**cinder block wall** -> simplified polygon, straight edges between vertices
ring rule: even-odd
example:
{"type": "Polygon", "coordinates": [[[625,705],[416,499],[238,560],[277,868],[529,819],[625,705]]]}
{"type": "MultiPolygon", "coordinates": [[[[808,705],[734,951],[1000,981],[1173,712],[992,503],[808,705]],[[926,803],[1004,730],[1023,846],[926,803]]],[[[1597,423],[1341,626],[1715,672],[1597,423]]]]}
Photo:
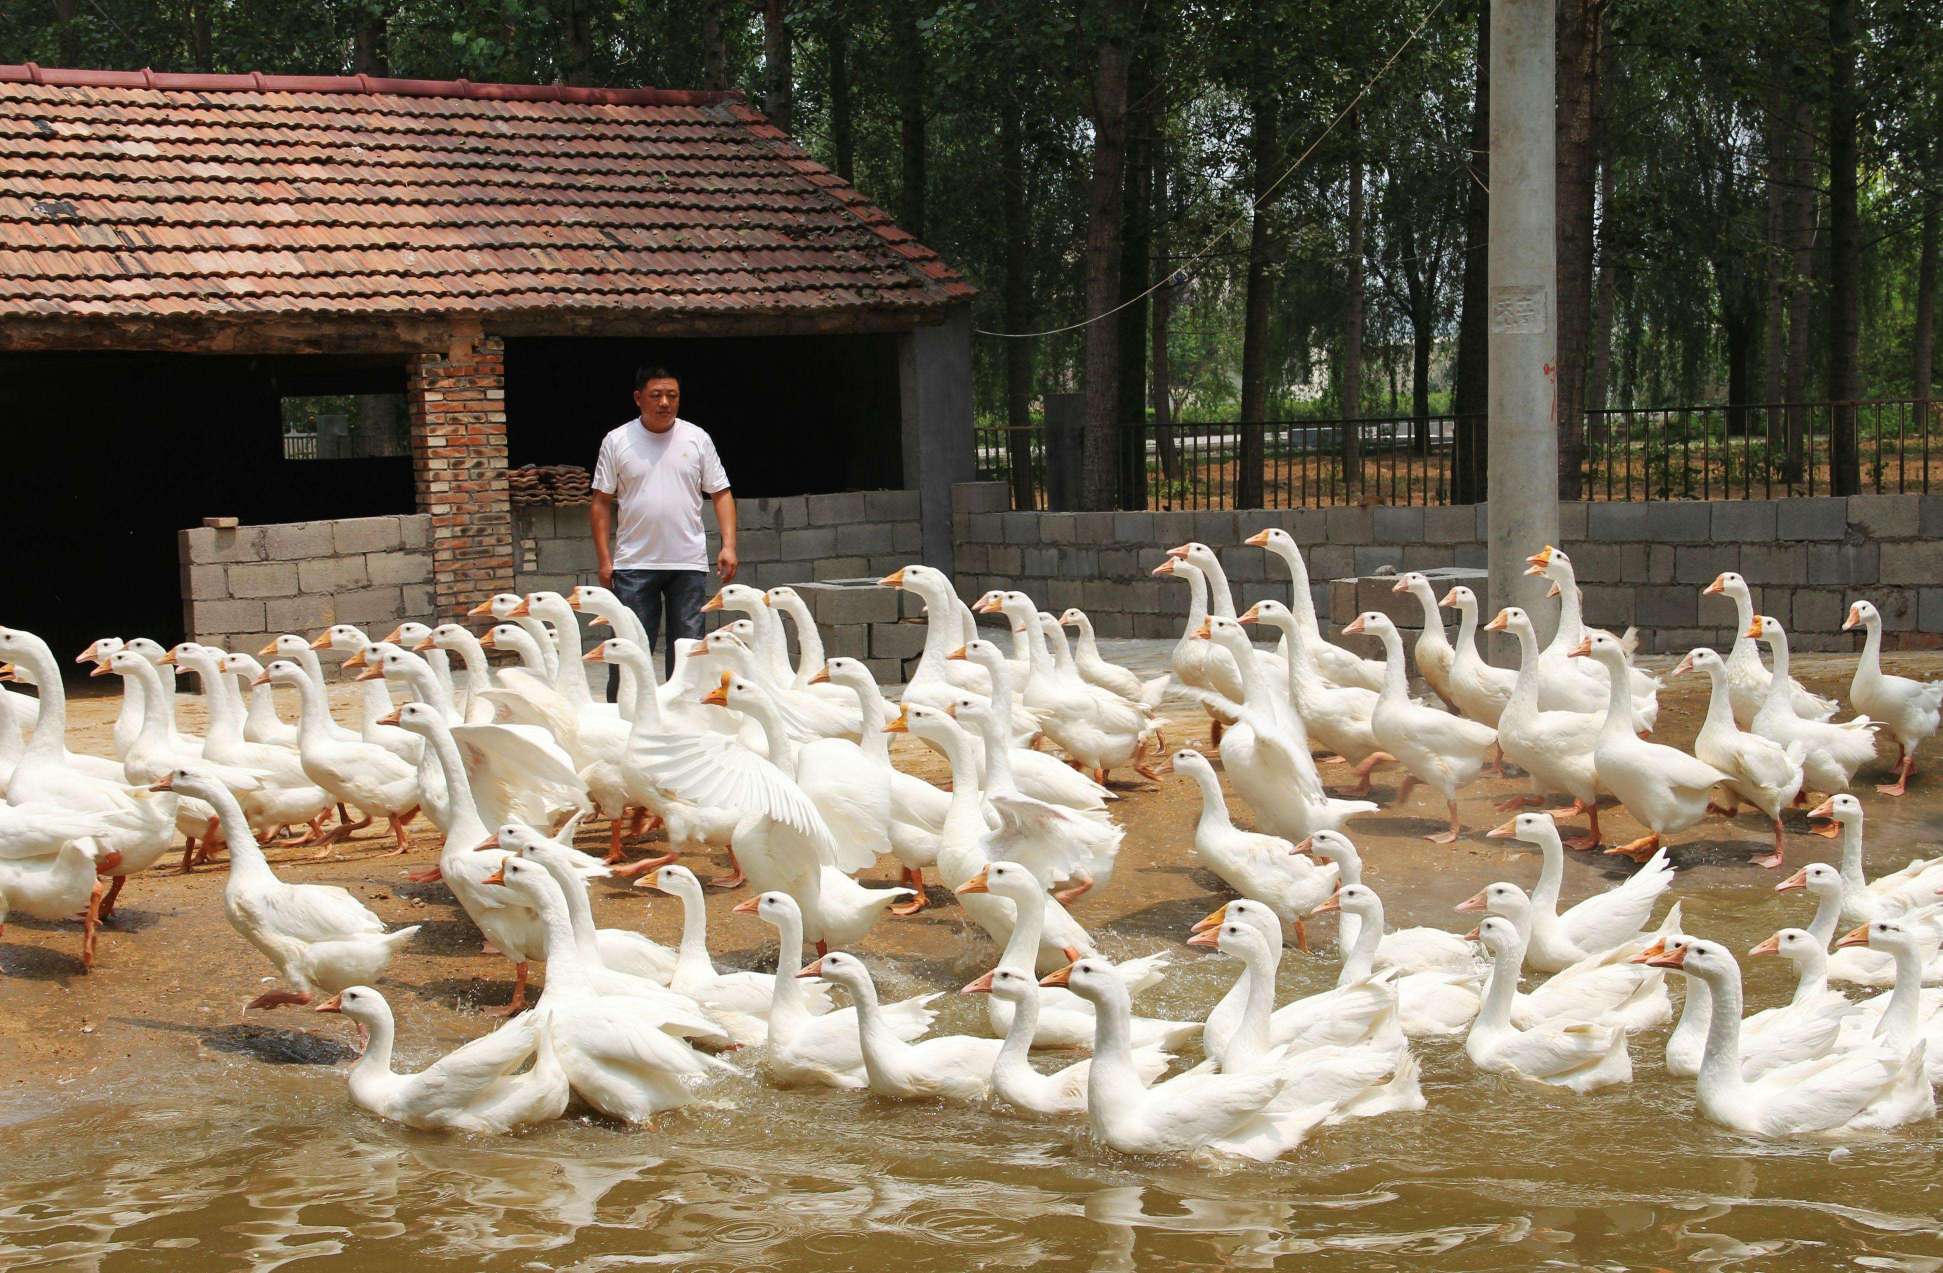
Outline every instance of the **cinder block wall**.
{"type": "MultiPolygon", "coordinates": [[[[1562,538],[1579,574],[1588,622],[1616,629],[1637,624],[1647,651],[1670,652],[1731,642],[1734,613],[1729,601],[1700,594],[1719,572],[1734,569],[1749,579],[1758,609],[1782,619],[1799,651],[1850,651],[1858,641],[1839,631],[1849,600],[1867,596],[1884,613],[1887,645],[1903,648],[1943,646],[1943,496],[1895,495],[1753,501],[1570,504],[1561,508],[1562,538]]],[[[1278,560],[1241,542],[1260,528],[1279,525],[1304,546],[1317,610],[1340,625],[1353,617],[1355,589],[1337,589],[1334,610],[1329,581],[1369,575],[1384,565],[1402,570],[1485,566],[1485,506],[1182,512],[1012,513],[1003,482],[955,486],[953,514],[960,594],[970,599],[993,587],[1019,588],[1055,611],[1074,604],[1087,611],[1102,636],[1177,637],[1188,606],[1184,583],[1149,576],[1169,547],[1193,538],[1218,550],[1240,605],[1266,595],[1287,598],[1288,574],[1278,560]]]]}
{"type": "Polygon", "coordinates": [[[311,636],[335,622],[355,623],[379,637],[403,619],[433,620],[431,520],[428,514],[416,514],[241,527],[230,530],[198,528],[179,531],[179,554],[185,630],[189,639],[253,653],[274,636],[288,632],[311,636]]]}

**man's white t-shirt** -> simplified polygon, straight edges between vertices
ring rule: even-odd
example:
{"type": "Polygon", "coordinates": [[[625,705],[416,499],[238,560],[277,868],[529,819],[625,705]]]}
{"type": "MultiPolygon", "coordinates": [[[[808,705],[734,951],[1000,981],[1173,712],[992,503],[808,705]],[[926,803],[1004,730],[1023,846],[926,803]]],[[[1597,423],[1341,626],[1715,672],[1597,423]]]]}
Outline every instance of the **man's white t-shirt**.
{"type": "Polygon", "coordinates": [[[593,490],[616,496],[619,505],[613,559],[615,569],[662,570],[708,570],[702,513],[702,499],[729,488],[730,483],[711,438],[700,427],[678,418],[666,432],[654,434],[637,417],[607,434],[602,443],[592,481],[593,490]]]}

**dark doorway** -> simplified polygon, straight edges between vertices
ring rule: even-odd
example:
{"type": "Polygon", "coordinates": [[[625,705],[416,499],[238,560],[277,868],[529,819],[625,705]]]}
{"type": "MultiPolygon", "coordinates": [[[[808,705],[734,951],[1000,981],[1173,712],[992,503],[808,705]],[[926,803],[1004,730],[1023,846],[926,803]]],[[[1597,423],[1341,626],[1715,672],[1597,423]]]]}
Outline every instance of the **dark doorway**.
{"type": "Polygon", "coordinates": [[[630,339],[508,339],[506,367],[510,463],[593,465],[603,435],[634,416],[632,376],[638,365],[659,363],[676,372],[682,383],[682,416],[710,432],[737,493],[746,497],[902,487],[900,404],[895,335],[742,338],[630,339]]]}
{"type": "Polygon", "coordinates": [[[237,516],[246,524],[411,512],[415,501],[410,456],[318,461],[286,459],[280,405],[283,396],[403,393],[404,357],[263,357],[116,353],[0,355],[0,416],[8,422],[5,456],[14,498],[0,519],[10,543],[3,572],[8,609],[0,622],[38,632],[64,662],[98,635],[149,636],[167,645],[183,636],[176,532],[211,516],[237,516]]]}

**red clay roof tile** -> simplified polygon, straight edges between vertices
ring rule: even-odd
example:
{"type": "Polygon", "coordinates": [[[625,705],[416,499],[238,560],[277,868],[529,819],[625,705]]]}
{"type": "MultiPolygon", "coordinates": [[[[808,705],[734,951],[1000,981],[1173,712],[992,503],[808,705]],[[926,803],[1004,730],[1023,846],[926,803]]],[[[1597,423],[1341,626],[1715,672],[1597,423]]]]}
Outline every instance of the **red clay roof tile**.
{"type": "Polygon", "coordinates": [[[0,65],[0,320],[10,315],[314,314],[421,311],[499,314],[626,308],[664,312],[824,313],[849,309],[927,311],[974,294],[970,285],[854,189],[808,157],[735,94],[335,77],[213,76],[62,70],[0,65]]]}

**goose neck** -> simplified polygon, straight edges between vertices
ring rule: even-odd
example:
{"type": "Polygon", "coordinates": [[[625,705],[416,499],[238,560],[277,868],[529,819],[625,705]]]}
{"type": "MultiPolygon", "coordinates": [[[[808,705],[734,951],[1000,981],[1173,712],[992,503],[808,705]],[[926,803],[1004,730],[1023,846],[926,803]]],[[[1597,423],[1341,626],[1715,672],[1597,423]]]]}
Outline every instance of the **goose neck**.
{"type": "Polygon", "coordinates": [[[1216,616],[1234,620],[1237,614],[1228,580],[1218,558],[1210,551],[1206,564],[1200,567],[1206,576],[1210,608],[1216,616]]]}
{"type": "Polygon", "coordinates": [[[1244,978],[1248,984],[1241,1017],[1222,1057],[1222,1068],[1226,1071],[1246,1070],[1265,1056],[1271,1045],[1270,1031],[1276,970],[1266,945],[1250,942],[1243,951],[1244,978]]]}
{"type": "Polygon", "coordinates": [[[799,650],[799,656],[795,674],[795,683],[800,686],[807,685],[810,679],[826,662],[825,650],[818,627],[806,604],[798,597],[784,601],[785,612],[795,625],[799,650]]]}
{"type": "Polygon", "coordinates": [[[1519,650],[1519,660],[1512,695],[1506,709],[1521,716],[1538,711],[1540,654],[1536,640],[1536,634],[1528,623],[1519,623],[1512,628],[1519,650]]]}
{"type": "Polygon", "coordinates": [[[1299,547],[1291,543],[1286,545],[1272,544],[1270,549],[1285,562],[1291,572],[1291,595],[1289,607],[1299,623],[1309,630],[1316,629],[1316,619],[1309,575],[1299,547]]]}
{"type": "Polygon", "coordinates": [[[1006,946],[999,962],[1003,966],[1032,969],[1035,965],[1043,931],[1044,917],[1044,896],[1029,896],[1022,899],[1011,899],[1014,912],[1014,921],[1006,946]]]}
{"type": "Polygon", "coordinates": [[[1816,911],[1806,927],[1825,952],[1834,938],[1839,922],[1846,889],[1825,888],[1816,891],[1816,911]]]}
{"type": "MultiPolygon", "coordinates": [[[[427,733],[427,740],[445,777],[451,810],[451,823],[445,839],[447,851],[469,852],[487,837],[488,831],[476,809],[468,775],[450,728],[443,720],[438,720],[427,733]]],[[[562,920],[565,924],[564,900],[562,900],[562,920]]]]}
{"type": "Polygon", "coordinates": [[[1710,681],[1709,700],[1702,728],[1706,730],[1731,730],[1736,729],[1724,665],[1715,665],[1710,662],[1707,672],[1710,681]]]}
{"type": "Polygon", "coordinates": [[[1400,635],[1393,626],[1385,625],[1381,629],[1379,635],[1385,654],[1385,673],[1383,695],[1385,699],[1397,703],[1407,700],[1407,674],[1404,661],[1404,652],[1400,635]]]}
{"type": "Polygon", "coordinates": [[[1740,1039],[1742,996],[1740,981],[1737,975],[1707,984],[1712,999],[1698,1085],[1701,1101],[1709,1103],[1730,1100],[1746,1092],[1742,1069],[1740,1039]]]}
{"type": "Polygon", "coordinates": [[[698,890],[684,888],[677,894],[682,910],[682,925],[678,951],[678,961],[687,973],[714,976],[715,972],[706,941],[706,914],[703,900],[698,890]]]}
{"type": "Polygon", "coordinates": [[[1914,941],[1901,941],[1891,948],[1895,966],[1894,982],[1876,1033],[1897,1052],[1905,1052],[1916,1043],[1920,1034],[1920,999],[1923,976],[1922,960],[1914,941]]]}
{"type": "Polygon", "coordinates": [[[1491,968],[1474,1027],[1502,1031],[1511,1027],[1511,1012],[1517,989],[1525,951],[1523,942],[1519,941],[1495,952],[1491,968]]]}
{"type": "Polygon", "coordinates": [[[390,1011],[384,1011],[366,1025],[367,1039],[365,1049],[351,1067],[352,1078],[391,1077],[395,1037],[395,1023],[390,1011]]]}
{"type": "Polygon", "coordinates": [[[1882,626],[1879,618],[1873,616],[1865,620],[1865,638],[1854,678],[1865,685],[1880,681],[1882,677],[1880,658],[1882,639],[1882,626]]]}
{"type": "Polygon", "coordinates": [[[1359,928],[1354,942],[1339,974],[1337,986],[1345,986],[1368,978],[1373,972],[1376,953],[1384,934],[1385,917],[1380,904],[1366,912],[1359,914],[1359,928]]]}

